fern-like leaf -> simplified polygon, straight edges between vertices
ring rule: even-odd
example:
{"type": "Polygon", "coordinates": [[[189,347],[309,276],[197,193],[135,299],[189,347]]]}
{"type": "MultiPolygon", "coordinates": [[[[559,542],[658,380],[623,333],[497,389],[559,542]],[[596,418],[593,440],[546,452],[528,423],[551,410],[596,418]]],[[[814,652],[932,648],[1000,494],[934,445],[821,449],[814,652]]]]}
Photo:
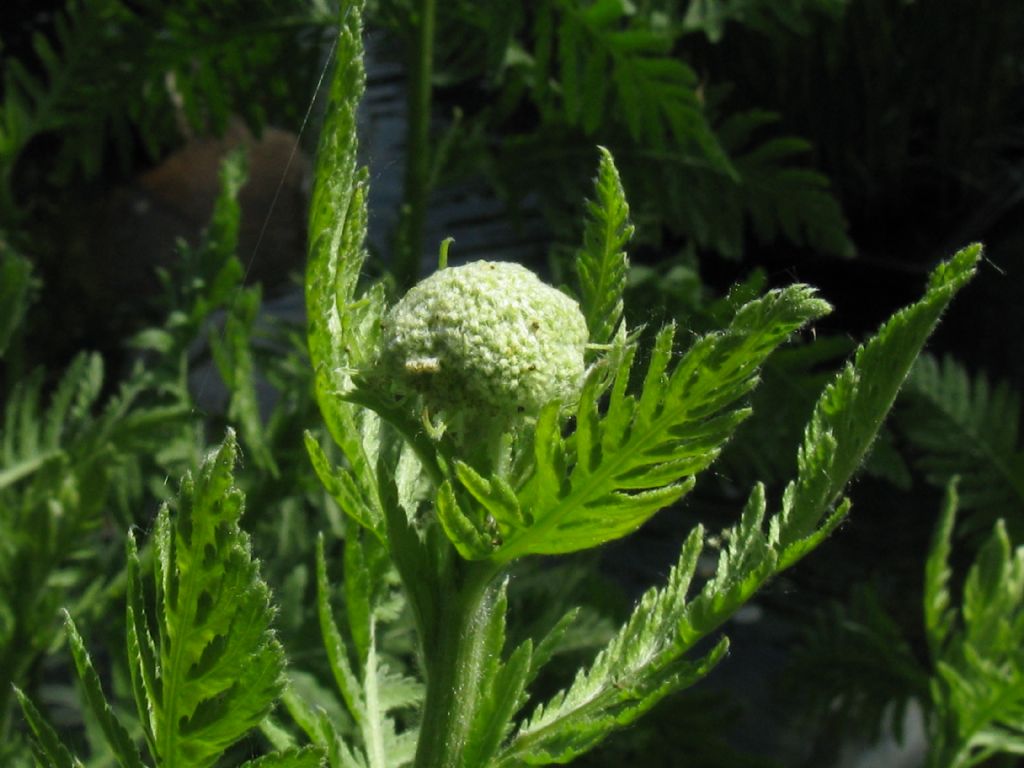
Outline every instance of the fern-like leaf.
{"type": "Polygon", "coordinates": [[[176,516],[165,506],[159,513],[154,534],[159,636],[153,643],[137,592],[129,603],[129,631],[134,688],[146,698],[144,726],[152,739],[153,750],[162,765],[211,766],[229,746],[262,720],[282,690],[284,655],[269,626],[272,614],[267,586],[259,577],[257,563],[252,560],[248,536],[238,527],[245,499],[232,482],[238,446],[230,431],[220,449],[205,461],[196,480],[186,475],[181,488],[176,516]]]}
{"type": "Polygon", "coordinates": [[[611,155],[606,149],[600,148],[601,157],[595,182],[595,200],[587,202],[587,218],[583,238],[583,247],[577,252],[576,265],[581,291],[581,308],[587,320],[590,342],[604,345],[611,341],[622,320],[623,310],[622,295],[626,285],[629,263],[624,249],[635,230],[629,221],[629,209],[618,173],[611,155]]]}
{"type": "Polygon", "coordinates": [[[634,354],[632,350],[621,356],[606,409],[599,409],[600,371],[595,370],[586,383],[576,414],[576,432],[563,439],[556,403],[540,413],[535,434],[536,471],[516,494],[517,514],[509,514],[507,495],[498,479],[465,482],[475,474],[466,465],[459,465],[460,477],[469,493],[497,521],[500,544],[491,556],[502,561],[534,553],[564,553],[594,546],[630,533],[660,509],[681,498],[693,485],[694,477],[717,457],[724,443],[749,411],[738,403],[757,383],[758,369],[770,353],[798,327],[828,311],[829,306],[805,286],[791,286],[745,305],[727,330],[700,338],[674,366],[670,366],[674,331],[670,326],[658,335],[638,397],[627,393],[634,354]]]}
{"type": "Polygon", "coordinates": [[[745,237],[750,230],[760,241],[771,242],[778,238],[844,257],[853,253],[841,207],[831,191],[826,177],[807,165],[805,159],[811,145],[796,136],[765,134],[779,119],[778,115],[760,109],[735,113],[715,124],[716,133],[736,172],[731,176],[683,151],[637,153],[634,167],[623,166],[628,185],[639,194],[638,216],[655,215],[664,221],[666,228],[726,257],[739,259],[744,253],[745,237]]]}
{"type": "Polygon", "coordinates": [[[14,691],[34,738],[32,744],[38,763],[46,768],[82,768],[82,764],[79,759],[71,754],[61,741],[57,733],[37,709],[31,701],[19,688],[15,687],[14,691]]]}
{"type": "Polygon", "coordinates": [[[959,506],[964,509],[986,517],[986,529],[996,517],[1004,516],[1011,521],[1024,505],[1024,447],[1020,442],[1021,397],[1005,382],[992,383],[984,374],[971,376],[962,365],[949,356],[941,360],[924,355],[915,365],[897,411],[899,427],[919,454],[914,457],[915,463],[932,485],[944,487],[954,475],[959,476],[958,489],[959,506]]]}
{"type": "Polygon", "coordinates": [[[813,533],[823,512],[836,502],[841,491],[865,457],[882,423],[921,349],[951,299],[972,277],[981,254],[980,244],[966,247],[933,271],[924,298],[893,316],[868,343],[858,349],[854,359],[826,389],[816,407],[798,455],[798,478],[786,488],[780,520],[779,538],[790,549],[784,558],[790,565],[802,556],[801,539],[809,542],[820,534],[813,533]]]}
{"type": "Polygon", "coordinates": [[[728,175],[735,173],[709,124],[698,92],[698,76],[687,64],[669,55],[674,41],[673,30],[652,21],[652,17],[638,15],[633,4],[619,0],[601,0],[585,5],[555,0],[538,17],[538,24],[549,25],[548,30],[539,30],[534,62],[538,69],[553,63],[548,48],[553,40],[550,32],[557,18],[557,72],[537,71],[537,80],[554,76],[560,81],[561,119],[591,134],[610,120],[622,122],[635,142],[660,149],[671,143],[697,152],[709,163],[728,175]]]}
{"type": "Polygon", "coordinates": [[[699,661],[687,661],[682,657],[689,647],[680,642],[678,629],[687,611],[686,595],[703,543],[703,530],[698,525],[684,545],[679,561],[670,573],[665,586],[645,593],[630,619],[589,667],[579,672],[570,687],[536,709],[520,727],[496,759],[495,766],[538,765],[568,762],[592,748],[612,730],[627,725],[647,711],[668,694],[691,685],[706,675],[725,654],[729,643],[723,639],[699,661]]]}
{"type": "MultiPolygon", "coordinates": [[[[283,688],[284,653],[269,627],[272,613],[268,591],[251,556],[248,538],[238,525],[245,499],[232,482],[238,444],[230,431],[220,448],[205,460],[196,479],[184,477],[174,518],[165,504],[158,515],[154,535],[156,554],[154,558],[158,632],[155,640],[143,598],[142,573],[134,538],[128,538],[127,643],[132,689],[146,741],[158,766],[209,766],[265,717],[283,688]]],[[[121,768],[144,768],[140,752],[102,693],[99,678],[73,622],[67,616],[65,628],[85,698],[121,768]]],[[[63,764],[63,752],[54,750],[45,728],[35,723],[38,745],[54,764],[63,764]]],[[[281,765],[309,766],[319,764],[307,752],[286,752],[276,756],[281,765]]],[[[38,713],[22,704],[29,720],[40,720],[38,713]]]]}
{"type": "Polygon", "coordinates": [[[957,501],[955,485],[951,483],[929,562],[925,609],[926,623],[936,671],[931,690],[934,713],[929,766],[959,768],[977,765],[997,754],[1024,755],[1024,546],[1013,547],[1002,520],[998,522],[967,574],[959,612],[945,610],[951,602],[946,582],[953,524],[957,501]]]}
{"type": "Polygon", "coordinates": [[[309,734],[332,755],[332,766],[358,765],[368,768],[398,768],[412,761],[417,733],[413,730],[399,731],[393,711],[418,706],[422,698],[422,686],[415,680],[390,670],[380,656],[376,636],[380,620],[388,615],[378,594],[385,583],[381,569],[388,562],[380,557],[382,545],[374,538],[360,543],[352,531],[352,540],[346,543],[346,595],[349,600],[349,627],[354,640],[357,667],[352,664],[353,654],[337,625],[329,600],[330,590],[322,536],[317,543],[318,614],[325,647],[332,672],[346,708],[355,722],[361,744],[349,744],[332,728],[314,727],[309,734]]]}
{"type": "Polygon", "coordinates": [[[310,214],[306,295],[309,353],[314,370],[317,401],[331,436],[341,449],[350,468],[332,471],[326,457],[307,441],[317,471],[328,487],[337,489],[339,503],[355,520],[383,538],[385,523],[378,490],[375,448],[376,416],[357,413],[360,409],[343,398],[354,390],[353,374],[370,359],[384,309],[384,293],[380,285],[356,298],[356,287],[366,255],[364,244],[367,224],[366,195],[366,169],[357,168],[356,110],[365,88],[362,34],[362,0],[343,3],[336,61],[317,157],[317,170],[310,214]]]}
{"type": "MultiPolygon", "coordinates": [[[[687,601],[686,592],[692,570],[703,545],[703,531],[698,527],[688,539],[679,562],[664,589],[649,591],[623,629],[588,671],[581,672],[572,686],[541,707],[520,727],[499,757],[498,765],[565,763],[589,749],[615,727],[627,723],[665,695],[695,681],[707,673],[725,647],[724,640],[702,661],[684,662],[684,655],[699,641],[716,630],[773,575],[785,569],[816,547],[849,511],[848,499],[832,507],[839,491],[859,464],[917,353],[948,301],[972,274],[981,249],[967,248],[934,272],[924,298],[892,318],[827,388],[817,406],[798,456],[798,477],[786,491],[781,512],[766,523],[765,488],[756,485],[737,524],[721,534],[728,546],[721,552],[716,572],[693,599],[687,601]],[[622,675],[628,684],[620,689],[622,675]]],[[[667,363],[656,349],[650,364],[660,377],[667,363]]],[[[645,410],[643,394],[635,406],[638,414],[645,410]]]]}

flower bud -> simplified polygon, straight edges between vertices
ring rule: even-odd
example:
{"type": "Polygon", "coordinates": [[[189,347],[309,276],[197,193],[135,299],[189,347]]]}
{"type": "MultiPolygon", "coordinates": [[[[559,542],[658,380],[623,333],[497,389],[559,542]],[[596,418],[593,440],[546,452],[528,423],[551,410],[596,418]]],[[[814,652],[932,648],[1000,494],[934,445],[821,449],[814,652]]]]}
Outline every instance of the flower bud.
{"type": "Polygon", "coordinates": [[[442,269],[416,285],[388,312],[383,325],[381,364],[400,390],[421,394],[431,413],[470,414],[487,419],[536,414],[544,404],[554,400],[568,402],[578,397],[584,374],[584,349],[588,339],[588,327],[577,302],[541,281],[533,272],[515,263],[479,261],[462,266],[442,269]]]}

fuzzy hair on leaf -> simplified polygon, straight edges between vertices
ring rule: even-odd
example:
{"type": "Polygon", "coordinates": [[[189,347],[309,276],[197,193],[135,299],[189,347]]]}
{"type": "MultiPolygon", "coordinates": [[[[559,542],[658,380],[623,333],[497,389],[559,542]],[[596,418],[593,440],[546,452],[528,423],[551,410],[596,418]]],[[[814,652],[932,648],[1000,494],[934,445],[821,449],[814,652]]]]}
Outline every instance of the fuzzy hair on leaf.
{"type": "Polygon", "coordinates": [[[668,694],[688,687],[706,675],[724,656],[729,644],[724,638],[701,659],[692,662],[682,658],[689,646],[680,643],[678,629],[687,612],[686,594],[703,546],[703,529],[697,526],[684,544],[679,561],[670,573],[665,586],[645,593],[628,621],[588,668],[579,671],[571,686],[537,708],[520,726],[495,761],[495,766],[536,765],[568,762],[589,750],[614,729],[625,726],[646,712],[668,694]]]}

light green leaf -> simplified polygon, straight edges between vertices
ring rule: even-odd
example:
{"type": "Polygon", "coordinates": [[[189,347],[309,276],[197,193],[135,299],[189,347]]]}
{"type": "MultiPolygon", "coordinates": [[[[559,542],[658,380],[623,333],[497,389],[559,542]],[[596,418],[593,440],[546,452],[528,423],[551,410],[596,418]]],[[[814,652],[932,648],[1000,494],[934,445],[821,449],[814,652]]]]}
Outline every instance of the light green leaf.
{"type": "Polygon", "coordinates": [[[300,749],[293,749],[283,752],[268,755],[243,763],[242,768],[318,768],[323,765],[323,754],[317,749],[313,747],[305,747],[300,749]]]}
{"type": "Polygon", "coordinates": [[[187,475],[182,483],[175,516],[165,506],[158,515],[154,537],[157,553],[155,560],[159,630],[157,676],[153,679],[147,652],[148,638],[142,618],[134,615],[141,607],[136,596],[130,603],[133,621],[129,624],[129,647],[137,654],[135,674],[148,698],[158,691],[160,699],[148,701],[156,755],[163,765],[209,766],[216,762],[224,751],[264,718],[283,688],[284,653],[269,627],[272,614],[267,586],[260,578],[247,535],[238,527],[245,500],[240,490],[233,486],[233,470],[238,452],[234,434],[229,431],[220,449],[205,460],[196,479],[187,475]]]}
{"type": "MultiPolygon", "coordinates": [[[[798,455],[798,478],[785,489],[782,513],[778,519],[780,541],[786,548],[813,533],[822,517],[836,502],[841,491],[864,459],[915,359],[951,299],[972,278],[982,247],[975,245],[962,250],[932,273],[925,295],[920,301],[896,313],[869,342],[858,349],[853,360],[826,389],[817,403],[798,455]]],[[[794,549],[781,555],[781,567],[788,567],[799,559],[798,551],[794,549]]]]}
{"type": "Polygon", "coordinates": [[[65,628],[78,676],[83,686],[86,700],[101,727],[107,742],[122,768],[144,768],[138,749],[125,728],[119,721],[107,702],[102,690],[99,678],[93,666],[83,642],[70,616],[65,613],[65,628]]]}
{"type": "Polygon", "coordinates": [[[488,556],[494,551],[496,542],[487,536],[480,526],[468,516],[456,498],[450,482],[446,481],[439,488],[436,495],[435,508],[441,526],[462,557],[471,560],[477,560],[488,556]]]}
{"type": "Polygon", "coordinates": [[[626,285],[629,263],[624,249],[635,230],[629,220],[629,209],[618,173],[610,152],[602,147],[597,177],[595,181],[595,199],[587,202],[587,218],[584,230],[583,245],[576,255],[576,268],[581,288],[581,308],[587,320],[590,342],[604,345],[611,341],[622,320],[623,308],[622,295],[626,285]]]}
{"type": "Polygon", "coordinates": [[[936,533],[936,543],[926,570],[926,616],[938,629],[928,628],[935,669],[931,687],[933,710],[929,765],[956,768],[979,765],[998,753],[1024,754],[1024,546],[1012,546],[1003,521],[998,522],[968,571],[958,618],[948,606],[948,571],[949,537],[955,513],[955,495],[951,491],[936,533]],[[942,611],[937,620],[928,614],[942,611]]]}
{"type": "Polygon", "coordinates": [[[502,544],[491,557],[504,561],[532,553],[557,554],[594,546],[630,533],[660,509],[679,499],[692,488],[696,474],[714,461],[726,440],[750,411],[739,404],[757,382],[758,369],[770,353],[800,326],[830,310],[808,287],[799,285],[775,291],[742,307],[727,330],[698,339],[678,362],[670,367],[674,329],[668,326],[657,337],[639,396],[626,395],[633,359],[632,351],[622,355],[605,409],[597,405],[602,372],[596,367],[586,382],[576,413],[576,432],[564,440],[555,405],[541,412],[535,431],[536,472],[518,492],[519,506],[533,522],[525,528],[514,526],[511,519],[498,517],[501,509],[488,505],[499,526],[502,544]]]}
{"type": "Polygon", "coordinates": [[[724,639],[697,662],[686,661],[683,656],[690,646],[682,641],[678,631],[687,611],[686,594],[703,545],[703,530],[698,526],[686,540],[678,564],[671,570],[665,586],[645,593],[629,620],[589,667],[580,671],[571,686],[537,708],[519,728],[494,762],[495,766],[541,765],[568,762],[592,748],[613,730],[626,726],[671,693],[688,687],[706,675],[724,655],[728,644],[724,639]]]}
{"type": "Polygon", "coordinates": [[[336,684],[348,710],[358,724],[363,725],[367,720],[368,716],[362,690],[351,664],[345,642],[335,621],[329,600],[330,592],[324,548],[324,541],[321,533],[317,542],[317,607],[323,640],[329,662],[336,684]]]}
{"type": "MultiPolygon", "coordinates": [[[[376,642],[377,619],[384,610],[378,596],[379,560],[371,553],[354,554],[359,544],[346,544],[346,560],[351,555],[356,562],[346,563],[346,574],[351,577],[352,599],[360,604],[350,608],[349,615],[359,624],[350,628],[357,640],[359,668],[353,666],[347,645],[335,621],[329,600],[330,590],[322,536],[318,542],[317,560],[318,610],[323,639],[334,678],[349,713],[355,721],[363,750],[352,749],[332,733],[322,732],[321,737],[333,765],[365,764],[368,768],[398,768],[410,762],[414,754],[416,731],[411,729],[398,734],[392,710],[416,708],[422,700],[422,685],[415,680],[391,671],[380,657],[376,642]]],[[[381,546],[371,539],[366,545],[372,549],[381,546]]],[[[346,578],[346,594],[351,588],[346,578]]]]}
{"type": "Polygon", "coordinates": [[[356,286],[365,256],[364,242],[366,231],[366,170],[357,170],[357,145],[356,112],[365,87],[362,38],[362,1],[355,0],[342,6],[340,31],[335,55],[336,59],[317,156],[308,235],[309,255],[305,282],[310,356],[315,371],[317,400],[335,440],[342,444],[342,416],[345,406],[337,396],[351,389],[351,373],[371,351],[362,335],[366,329],[359,310],[370,310],[371,326],[374,306],[355,300],[356,286]]]}
{"type": "Polygon", "coordinates": [[[954,626],[955,614],[951,606],[949,584],[952,574],[949,563],[952,546],[952,536],[958,503],[957,487],[955,480],[948,485],[939,521],[935,529],[925,568],[924,603],[925,628],[931,654],[935,658],[939,658],[943,648],[954,626]]]}
{"type": "MultiPolygon", "coordinates": [[[[356,465],[352,468],[333,468],[329,459],[311,432],[305,431],[304,442],[313,467],[324,488],[344,512],[358,524],[366,528],[383,540],[386,535],[384,528],[384,516],[375,482],[375,473],[368,461],[356,465]]],[[[359,431],[353,423],[353,430],[357,433],[345,439],[349,450],[359,459],[366,459],[365,444],[359,431]]],[[[373,414],[366,412],[363,419],[364,424],[372,418],[376,424],[376,418],[373,414]]]]}
{"type": "Polygon", "coordinates": [[[494,610],[489,613],[489,623],[480,629],[487,635],[479,651],[485,658],[477,684],[479,695],[466,742],[463,746],[461,764],[466,768],[483,768],[488,765],[500,743],[511,727],[511,718],[525,702],[524,690],[531,667],[532,643],[528,640],[518,647],[507,660],[501,661],[506,638],[507,580],[501,586],[494,610]]]}
{"type": "Polygon", "coordinates": [[[151,751],[156,752],[154,729],[156,725],[157,709],[162,699],[158,669],[158,651],[147,622],[139,557],[133,533],[129,532],[127,538],[127,589],[126,612],[127,635],[126,642],[132,688],[140,722],[151,751]]]}

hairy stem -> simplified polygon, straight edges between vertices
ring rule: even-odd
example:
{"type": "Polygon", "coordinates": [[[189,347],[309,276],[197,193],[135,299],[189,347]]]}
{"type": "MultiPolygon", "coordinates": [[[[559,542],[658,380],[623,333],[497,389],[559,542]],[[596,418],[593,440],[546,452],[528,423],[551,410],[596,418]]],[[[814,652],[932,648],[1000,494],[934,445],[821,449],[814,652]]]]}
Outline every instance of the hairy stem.
{"type": "Polygon", "coordinates": [[[426,206],[429,193],[431,153],[429,143],[429,132],[431,111],[434,43],[436,20],[436,0],[420,0],[415,43],[410,70],[409,103],[409,120],[402,217],[394,273],[400,288],[410,288],[419,278],[426,206]]]}
{"type": "Polygon", "coordinates": [[[481,672],[487,660],[485,648],[486,629],[499,605],[500,583],[491,564],[459,562],[464,566],[461,583],[451,596],[438,607],[437,623],[430,635],[424,638],[427,681],[426,697],[414,768],[461,768],[466,742],[479,701],[481,672]]]}

